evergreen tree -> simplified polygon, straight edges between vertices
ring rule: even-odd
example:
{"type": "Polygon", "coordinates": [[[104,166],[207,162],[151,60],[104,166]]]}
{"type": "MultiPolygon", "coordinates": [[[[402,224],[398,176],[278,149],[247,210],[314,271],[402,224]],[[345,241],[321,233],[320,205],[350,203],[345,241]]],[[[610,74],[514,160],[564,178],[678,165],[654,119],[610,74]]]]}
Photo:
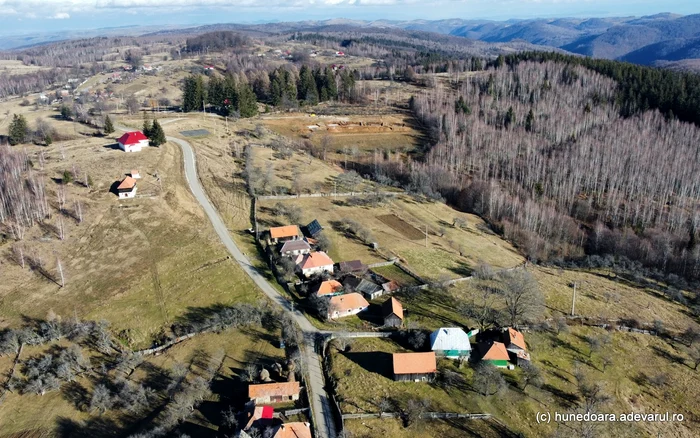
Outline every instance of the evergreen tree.
{"type": "Polygon", "coordinates": [[[154,120],[151,127],[150,132],[150,144],[157,147],[167,142],[166,136],[162,127],[158,121],[154,120]]]}
{"type": "Polygon", "coordinates": [[[230,74],[225,77],[222,85],[223,89],[223,94],[224,98],[223,101],[224,115],[229,116],[235,111],[236,111],[239,105],[238,89],[237,84],[237,80],[235,76],[230,74]]]}
{"type": "Polygon", "coordinates": [[[73,116],[73,112],[70,107],[66,105],[62,105],[60,109],[61,116],[66,120],[70,120],[73,116]]]}
{"type": "Polygon", "coordinates": [[[325,73],[325,85],[327,89],[328,99],[331,100],[336,100],[338,96],[338,92],[337,85],[335,79],[335,73],[332,68],[326,66],[325,73]]]}
{"type": "Polygon", "coordinates": [[[26,142],[29,132],[28,125],[26,119],[21,115],[14,114],[13,119],[9,127],[9,144],[14,145],[20,144],[26,142]]]}
{"type": "Polygon", "coordinates": [[[526,131],[531,132],[533,131],[534,127],[534,114],[532,109],[531,108],[527,116],[525,126],[526,131]]]}
{"type": "Polygon", "coordinates": [[[257,107],[257,103],[255,94],[249,84],[242,82],[238,88],[238,110],[241,117],[246,118],[255,116],[258,112],[257,107]]]}
{"type": "Polygon", "coordinates": [[[144,120],[142,130],[143,134],[148,138],[151,140],[153,127],[151,123],[146,117],[145,112],[144,114],[144,120]]]}
{"type": "Polygon", "coordinates": [[[514,111],[512,107],[509,107],[504,120],[504,126],[507,128],[514,124],[516,120],[515,119],[515,115],[514,111]]]}
{"type": "Polygon", "coordinates": [[[51,135],[50,134],[46,134],[45,138],[44,136],[44,141],[46,146],[50,146],[53,142],[53,139],[51,135]]]}
{"type": "Polygon", "coordinates": [[[209,80],[208,87],[208,102],[218,108],[220,108],[224,106],[225,95],[224,84],[220,79],[213,75],[209,80]]]}
{"type": "Polygon", "coordinates": [[[271,73],[270,84],[270,100],[273,106],[277,106],[281,104],[282,100],[283,93],[284,87],[283,79],[279,69],[278,69],[271,73]]]}
{"type": "Polygon", "coordinates": [[[317,105],[319,100],[318,92],[312,71],[305,65],[301,67],[299,82],[297,87],[298,91],[298,98],[309,105],[317,105]]]}
{"type": "Polygon", "coordinates": [[[115,130],[113,124],[109,115],[106,115],[104,122],[104,128],[103,130],[105,134],[112,134],[115,130]]]}
{"type": "Polygon", "coordinates": [[[184,112],[188,112],[201,110],[206,99],[206,90],[203,77],[200,75],[193,75],[185,79],[183,87],[183,102],[182,109],[184,112]]]}

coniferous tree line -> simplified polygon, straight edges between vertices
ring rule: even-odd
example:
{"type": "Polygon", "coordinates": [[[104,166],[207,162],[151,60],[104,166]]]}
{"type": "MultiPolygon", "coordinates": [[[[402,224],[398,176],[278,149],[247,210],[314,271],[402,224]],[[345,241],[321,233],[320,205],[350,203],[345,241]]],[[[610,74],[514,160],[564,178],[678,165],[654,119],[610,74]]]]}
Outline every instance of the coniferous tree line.
{"type": "Polygon", "coordinates": [[[631,117],[621,117],[616,82],[581,66],[550,62],[541,63],[522,62],[510,67],[506,65],[462,82],[456,92],[452,88],[439,86],[412,99],[412,109],[428,130],[434,144],[423,163],[403,163],[396,159],[375,155],[372,169],[376,179],[399,182],[411,190],[434,197],[443,196],[459,208],[475,212],[489,219],[493,226],[521,246],[532,260],[578,260],[589,254],[622,256],[667,274],[672,273],[691,279],[700,279],[700,247],[697,243],[700,229],[700,174],[697,170],[700,159],[700,128],[677,120],[667,120],[660,112],[650,111],[631,117]]]}

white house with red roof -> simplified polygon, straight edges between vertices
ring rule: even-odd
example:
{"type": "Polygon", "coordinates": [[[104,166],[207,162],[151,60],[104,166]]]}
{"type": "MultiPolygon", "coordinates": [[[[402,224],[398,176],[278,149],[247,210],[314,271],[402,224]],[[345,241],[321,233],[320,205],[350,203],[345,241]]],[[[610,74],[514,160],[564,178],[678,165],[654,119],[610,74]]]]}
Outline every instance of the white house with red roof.
{"type": "Polygon", "coordinates": [[[143,147],[147,147],[149,145],[149,141],[147,137],[140,131],[135,131],[131,132],[128,132],[123,135],[117,140],[120,148],[126,152],[137,152],[141,151],[143,147]]]}
{"type": "Polygon", "coordinates": [[[305,277],[309,277],[314,274],[318,274],[324,272],[333,273],[334,261],[324,252],[319,251],[314,253],[304,254],[297,256],[296,261],[297,268],[305,277]]]}

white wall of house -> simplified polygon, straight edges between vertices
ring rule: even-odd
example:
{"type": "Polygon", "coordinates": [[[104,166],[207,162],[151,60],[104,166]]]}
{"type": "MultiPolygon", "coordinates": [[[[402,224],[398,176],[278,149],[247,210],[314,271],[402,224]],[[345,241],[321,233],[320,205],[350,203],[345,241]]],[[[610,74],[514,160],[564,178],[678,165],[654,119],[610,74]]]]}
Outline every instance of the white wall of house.
{"type": "Polygon", "coordinates": [[[118,193],[119,199],[125,199],[134,198],[136,194],[137,190],[137,188],[135,187],[129,192],[122,192],[118,193]]]}
{"type": "Polygon", "coordinates": [[[324,272],[327,272],[331,274],[335,271],[334,270],[332,263],[331,265],[327,265],[311,268],[304,269],[302,270],[302,274],[307,277],[324,272]]]}
{"type": "Polygon", "coordinates": [[[309,254],[311,250],[307,249],[302,249],[304,250],[296,250],[290,251],[286,251],[281,255],[289,257],[296,256],[304,254],[309,254]]]}
{"type": "Polygon", "coordinates": [[[147,140],[140,140],[139,142],[135,144],[125,145],[120,142],[119,145],[120,149],[124,150],[126,152],[139,152],[141,151],[143,147],[147,147],[149,145],[149,141],[147,140]]]}
{"type": "Polygon", "coordinates": [[[331,319],[335,319],[349,316],[357,314],[365,310],[367,308],[365,307],[362,307],[354,309],[349,309],[345,311],[340,312],[335,310],[330,314],[331,319]]]}

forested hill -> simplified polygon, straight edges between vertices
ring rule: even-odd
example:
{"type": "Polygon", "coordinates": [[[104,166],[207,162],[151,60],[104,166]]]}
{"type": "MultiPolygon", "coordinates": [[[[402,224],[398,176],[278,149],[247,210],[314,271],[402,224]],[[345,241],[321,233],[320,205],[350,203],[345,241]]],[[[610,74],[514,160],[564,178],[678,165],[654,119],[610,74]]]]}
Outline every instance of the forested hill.
{"type": "MultiPolygon", "coordinates": [[[[390,160],[376,164],[380,178],[401,181],[411,190],[431,196],[441,195],[458,208],[480,214],[522,249],[531,260],[604,266],[616,264],[642,275],[696,281],[700,278],[700,171],[700,128],[625,101],[625,94],[642,88],[650,97],[655,90],[636,83],[636,70],[620,64],[620,72],[605,70],[613,65],[598,65],[599,73],[580,65],[586,62],[557,62],[540,53],[503,58],[485,72],[474,74],[452,87],[437,85],[412,99],[414,113],[429,130],[434,145],[422,163],[413,162],[407,171],[390,160]],[[618,74],[630,80],[630,84],[619,84],[610,77],[618,74]],[[620,102],[628,109],[621,112],[620,102]]],[[[640,79],[654,72],[639,70],[640,79]]]]}
{"type": "Polygon", "coordinates": [[[690,122],[700,126],[700,75],[692,73],[647,67],[623,62],[566,55],[550,52],[522,52],[497,59],[492,65],[506,64],[512,66],[524,61],[546,62],[553,61],[570,65],[580,65],[615,80],[616,84],[615,102],[620,109],[621,115],[628,116],[656,108],[668,118],[690,122]]]}

